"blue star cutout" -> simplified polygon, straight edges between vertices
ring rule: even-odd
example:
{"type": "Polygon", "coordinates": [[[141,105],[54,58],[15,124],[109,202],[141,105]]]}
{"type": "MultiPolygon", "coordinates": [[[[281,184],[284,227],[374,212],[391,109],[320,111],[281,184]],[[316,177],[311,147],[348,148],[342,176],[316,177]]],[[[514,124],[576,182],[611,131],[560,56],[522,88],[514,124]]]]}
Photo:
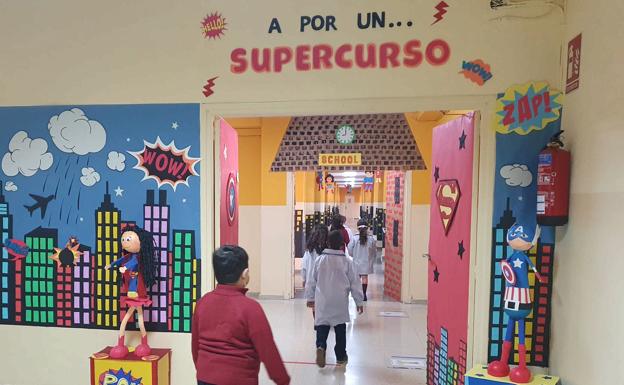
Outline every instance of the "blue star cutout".
{"type": "Polygon", "coordinates": [[[465,251],[466,251],[464,247],[463,240],[458,243],[458,252],[457,254],[459,255],[460,259],[463,259],[463,255],[465,251]]]}
{"type": "Polygon", "coordinates": [[[459,138],[459,149],[465,149],[466,147],[465,143],[467,136],[465,133],[465,131],[462,131],[462,135],[459,138]]]}
{"type": "Polygon", "coordinates": [[[437,268],[438,267],[436,267],[433,273],[434,275],[434,279],[433,277],[434,282],[439,282],[439,278],[440,274],[437,268]]]}

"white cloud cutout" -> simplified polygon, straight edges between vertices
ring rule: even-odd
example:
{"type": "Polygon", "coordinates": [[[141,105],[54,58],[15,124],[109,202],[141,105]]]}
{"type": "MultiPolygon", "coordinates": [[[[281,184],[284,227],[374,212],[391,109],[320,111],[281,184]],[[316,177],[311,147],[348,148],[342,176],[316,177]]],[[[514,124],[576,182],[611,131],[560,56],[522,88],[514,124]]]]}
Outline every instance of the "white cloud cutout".
{"type": "Polygon", "coordinates": [[[14,134],[9,144],[9,152],[5,153],[2,160],[2,170],[8,176],[16,176],[18,173],[28,177],[34,175],[37,171],[49,169],[53,163],[53,155],[48,152],[48,144],[45,140],[40,138],[32,139],[28,137],[28,133],[24,131],[20,131],[14,134]]]}
{"type": "Polygon", "coordinates": [[[514,187],[526,187],[532,184],[533,177],[531,172],[528,168],[528,166],[519,164],[514,164],[512,165],[507,165],[503,166],[500,170],[500,175],[504,178],[507,185],[514,187]]]}
{"type": "Polygon", "coordinates": [[[84,155],[99,152],[104,146],[106,142],[106,132],[103,126],[98,122],[94,120],[89,120],[82,110],[77,108],[73,108],[51,118],[48,125],[49,132],[56,146],[62,151],[68,153],[74,153],[78,155],[84,155]]]}
{"type": "Polygon", "coordinates": [[[90,167],[84,167],[86,168],[82,168],[82,175],[80,178],[81,183],[84,185],[89,187],[95,185],[99,180],[100,182],[100,176],[99,174],[94,168],[90,167]]]}
{"type": "Polygon", "coordinates": [[[14,183],[15,182],[9,181],[5,184],[5,190],[10,192],[14,192],[18,190],[17,184],[16,186],[14,183]]]}
{"type": "Polygon", "coordinates": [[[110,151],[108,155],[107,166],[112,170],[122,172],[125,168],[125,158],[126,160],[125,154],[114,151],[110,151]]]}

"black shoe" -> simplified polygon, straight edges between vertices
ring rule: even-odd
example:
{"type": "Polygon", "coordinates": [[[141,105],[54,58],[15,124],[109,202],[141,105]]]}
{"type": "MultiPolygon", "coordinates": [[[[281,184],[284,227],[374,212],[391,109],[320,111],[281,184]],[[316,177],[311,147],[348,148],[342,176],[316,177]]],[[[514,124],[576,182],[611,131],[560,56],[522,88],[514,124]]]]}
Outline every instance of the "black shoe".
{"type": "Polygon", "coordinates": [[[326,363],[326,353],[325,349],[319,347],[316,351],[316,364],[321,368],[325,367],[326,363]]]}
{"type": "Polygon", "coordinates": [[[363,301],[367,301],[367,297],[365,293],[363,301]]]}

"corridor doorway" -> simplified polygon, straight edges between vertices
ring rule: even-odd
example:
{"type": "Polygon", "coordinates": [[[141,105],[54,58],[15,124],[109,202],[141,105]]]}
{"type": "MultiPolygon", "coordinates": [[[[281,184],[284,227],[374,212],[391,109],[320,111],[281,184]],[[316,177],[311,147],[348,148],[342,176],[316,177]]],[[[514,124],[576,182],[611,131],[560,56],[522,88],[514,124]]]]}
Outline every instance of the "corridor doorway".
{"type": "Polygon", "coordinates": [[[335,171],[329,169],[321,172],[307,171],[295,172],[295,219],[294,230],[295,252],[294,284],[295,298],[302,298],[304,290],[303,258],[307,250],[306,246],[314,231],[320,225],[330,228],[333,216],[340,215],[344,220],[344,225],[352,240],[359,233],[358,222],[363,219],[368,227],[367,236],[373,238],[375,253],[371,257],[372,270],[367,271],[368,277],[363,282],[370,280],[368,295],[369,299],[380,300],[384,299],[384,263],[383,259],[385,240],[385,202],[386,196],[384,172],[362,171],[351,170],[335,171]]]}

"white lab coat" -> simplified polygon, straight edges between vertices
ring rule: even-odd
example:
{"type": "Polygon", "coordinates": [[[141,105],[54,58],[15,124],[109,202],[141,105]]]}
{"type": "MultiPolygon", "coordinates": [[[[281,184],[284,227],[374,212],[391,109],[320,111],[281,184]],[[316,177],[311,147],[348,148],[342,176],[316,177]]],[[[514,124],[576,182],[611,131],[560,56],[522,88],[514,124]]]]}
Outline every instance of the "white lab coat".
{"type": "Polygon", "coordinates": [[[356,271],[358,275],[368,275],[374,273],[374,264],[376,257],[376,242],[371,235],[368,235],[366,244],[362,245],[360,242],[360,235],[358,234],[353,237],[348,246],[348,250],[349,254],[353,259],[356,271]]]}
{"type": "MultiPolygon", "coordinates": [[[[344,227],[349,237],[349,243],[353,240],[354,236],[354,234],[352,230],[348,227],[345,225],[344,227]]],[[[353,257],[349,250],[348,251],[348,247],[346,249],[346,255],[352,257],[353,257]]],[[[348,244],[346,245],[348,246],[348,244]]]]}
{"type": "Polygon", "coordinates": [[[348,226],[344,226],[349,236],[349,239],[352,240],[354,236],[354,234],[352,230],[348,226]]]}
{"type": "Polygon", "coordinates": [[[306,249],[303,258],[302,263],[301,276],[304,283],[308,282],[309,278],[312,273],[314,266],[315,262],[318,257],[316,250],[310,251],[306,249]]]}
{"type": "Polygon", "coordinates": [[[325,325],[334,326],[345,323],[350,322],[349,307],[349,294],[350,292],[357,306],[363,306],[363,296],[362,287],[352,259],[346,256],[344,252],[338,250],[326,249],[316,260],[313,271],[306,283],[305,296],[308,302],[315,302],[315,325],[325,325]]]}

